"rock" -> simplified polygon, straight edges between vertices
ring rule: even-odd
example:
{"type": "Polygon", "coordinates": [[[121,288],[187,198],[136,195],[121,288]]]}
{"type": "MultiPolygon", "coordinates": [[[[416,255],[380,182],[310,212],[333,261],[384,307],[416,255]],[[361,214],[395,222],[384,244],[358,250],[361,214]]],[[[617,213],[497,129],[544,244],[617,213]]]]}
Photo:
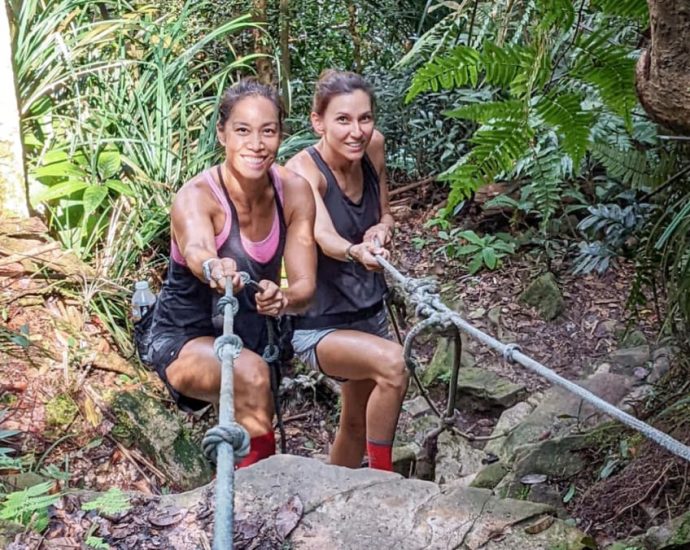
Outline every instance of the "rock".
{"type": "Polygon", "coordinates": [[[421,452],[421,448],[416,443],[412,443],[401,446],[395,446],[392,451],[393,471],[407,478],[411,477],[414,473],[418,454],[421,452]]]}
{"type": "Polygon", "coordinates": [[[558,517],[565,519],[568,515],[566,510],[563,504],[561,495],[557,489],[546,483],[533,485],[530,490],[526,498],[531,502],[539,503],[551,506],[557,511],[558,517]]]}
{"type": "Polygon", "coordinates": [[[494,489],[505,476],[508,472],[508,470],[501,462],[494,462],[496,463],[490,464],[478,472],[470,486],[472,487],[488,489],[494,489]]]}
{"type": "MultiPolygon", "coordinates": [[[[516,404],[502,413],[490,437],[495,437],[503,433],[507,433],[515,427],[525,418],[531,413],[534,408],[527,400],[516,404]]],[[[507,436],[503,436],[498,438],[489,440],[484,450],[497,456],[499,455],[501,447],[507,436]]]]}
{"type": "MultiPolygon", "coordinates": [[[[557,437],[568,433],[572,426],[577,424],[581,427],[591,428],[604,421],[608,417],[573,394],[561,388],[555,387],[548,390],[540,404],[516,426],[506,438],[500,440],[495,444],[487,445],[487,450],[497,455],[507,464],[511,464],[517,449],[522,446],[537,443],[547,437],[557,437]]],[[[617,374],[599,373],[577,383],[608,402],[617,405],[628,393],[633,383],[628,377],[617,374]]]]}
{"type": "Polygon", "coordinates": [[[487,316],[492,325],[498,328],[500,327],[500,318],[502,306],[498,305],[489,309],[487,316]]]}
{"type": "Polygon", "coordinates": [[[211,467],[203,455],[201,448],[191,438],[189,433],[183,427],[179,419],[165,408],[160,402],[139,391],[117,393],[110,398],[111,407],[119,423],[112,431],[113,436],[127,444],[135,443],[168,477],[180,489],[192,489],[210,481],[211,477],[211,467]]]}
{"type": "Polygon", "coordinates": [[[513,383],[486,369],[474,368],[462,368],[459,373],[458,382],[458,394],[462,402],[462,397],[469,397],[473,406],[481,410],[486,410],[497,407],[508,408],[526,398],[526,391],[524,386],[513,383]]]}
{"type": "Polygon", "coordinates": [[[625,373],[630,371],[636,367],[644,366],[651,358],[650,349],[648,345],[644,345],[631,348],[626,348],[617,350],[610,354],[609,361],[614,364],[613,372],[621,372],[625,373]]]}
{"type": "Polygon", "coordinates": [[[480,307],[476,309],[471,311],[468,315],[468,319],[473,320],[479,319],[483,317],[486,313],[486,309],[482,307],[480,307]]]}
{"type": "Polygon", "coordinates": [[[690,511],[684,514],[658,526],[651,527],[645,534],[623,541],[618,542],[609,547],[608,550],[628,550],[632,548],[652,548],[656,550],[676,550],[685,549],[690,547],[690,511]]]}
{"type": "Polygon", "coordinates": [[[536,308],[542,318],[546,320],[551,320],[555,318],[564,310],[565,304],[560,290],[553,274],[548,272],[534,280],[522,294],[519,301],[536,308]]]}
{"type": "Polygon", "coordinates": [[[482,460],[486,457],[485,453],[472,447],[469,442],[460,436],[449,431],[444,431],[439,436],[437,442],[437,450],[435,468],[435,481],[440,484],[447,483],[458,478],[467,476],[475,473],[483,468],[482,460]]]}
{"type": "Polygon", "coordinates": [[[636,329],[626,333],[623,337],[621,341],[621,347],[626,348],[631,348],[646,345],[648,344],[647,338],[642,331],[636,329]]]}
{"type": "Polygon", "coordinates": [[[669,357],[664,355],[656,355],[655,353],[651,370],[647,378],[647,382],[651,384],[657,383],[670,370],[671,365],[669,357]]]}
{"type": "Polygon", "coordinates": [[[576,453],[587,446],[586,439],[582,436],[569,436],[561,438],[543,441],[537,444],[521,448],[517,450],[518,458],[512,468],[516,479],[522,479],[528,475],[542,474],[552,479],[560,479],[574,476],[584,468],[586,462],[576,453]]]}
{"type": "MultiPolygon", "coordinates": [[[[426,386],[430,386],[441,381],[448,383],[454,359],[454,348],[453,339],[446,337],[440,337],[435,352],[429,364],[422,372],[420,378],[422,383],[426,386]]],[[[461,369],[472,367],[476,364],[473,356],[467,350],[466,336],[461,335],[462,343],[461,362],[460,360],[461,369]]]]}
{"type": "Polygon", "coordinates": [[[422,396],[419,396],[411,400],[405,401],[403,404],[403,410],[409,414],[413,418],[429,414],[434,414],[426,399],[422,396]]]}
{"type": "Polygon", "coordinates": [[[634,378],[641,381],[648,377],[648,370],[643,367],[637,367],[633,370],[633,374],[634,378]]]}

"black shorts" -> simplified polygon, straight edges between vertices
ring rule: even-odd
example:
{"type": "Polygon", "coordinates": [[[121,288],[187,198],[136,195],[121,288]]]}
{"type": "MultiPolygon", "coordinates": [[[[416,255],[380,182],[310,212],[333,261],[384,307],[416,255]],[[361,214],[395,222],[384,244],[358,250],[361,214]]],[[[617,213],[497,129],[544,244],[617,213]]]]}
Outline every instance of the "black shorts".
{"type": "Polygon", "coordinates": [[[215,334],[203,333],[192,333],[184,331],[178,333],[172,332],[162,333],[158,334],[151,342],[149,352],[150,365],[162,380],[169,392],[171,396],[180,409],[189,412],[195,412],[207,406],[209,403],[183,395],[173,388],[167,379],[166,370],[169,365],[177,359],[181,350],[186,343],[196,338],[207,336],[215,337],[215,334]]]}

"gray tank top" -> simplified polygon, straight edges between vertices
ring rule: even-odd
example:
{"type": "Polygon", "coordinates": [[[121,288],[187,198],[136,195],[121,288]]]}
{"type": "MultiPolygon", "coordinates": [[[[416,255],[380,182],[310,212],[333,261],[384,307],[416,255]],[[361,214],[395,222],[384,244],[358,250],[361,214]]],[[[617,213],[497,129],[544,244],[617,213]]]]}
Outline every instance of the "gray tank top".
{"type": "MultiPolygon", "coordinates": [[[[359,262],[345,262],[333,259],[326,255],[317,246],[317,279],[316,292],[310,309],[303,316],[295,318],[295,329],[339,328],[356,321],[372,317],[381,310],[386,289],[385,279],[381,273],[368,271],[359,262]]],[[[342,237],[355,244],[361,243],[366,230],[380,221],[380,195],[379,178],[369,158],[365,155],[362,162],[363,178],[363,192],[359,203],[352,202],[341,190],[333,173],[315,148],[311,147],[306,150],[325,177],[327,185],[323,200],[336,230],[342,237]]]]}

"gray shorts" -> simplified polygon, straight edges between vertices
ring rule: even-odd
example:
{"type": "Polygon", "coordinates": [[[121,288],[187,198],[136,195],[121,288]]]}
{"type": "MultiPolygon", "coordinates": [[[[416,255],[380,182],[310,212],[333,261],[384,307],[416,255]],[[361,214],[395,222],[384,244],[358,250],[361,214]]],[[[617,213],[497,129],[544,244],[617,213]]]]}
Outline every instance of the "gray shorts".
{"type": "MultiPolygon", "coordinates": [[[[353,330],[367,333],[387,339],[391,339],[388,320],[385,308],[382,308],[379,312],[367,319],[353,322],[346,326],[342,326],[337,328],[331,328],[300,330],[295,330],[293,336],[292,343],[296,357],[304,364],[328,376],[322,369],[319,363],[316,349],[321,340],[329,334],[337,330],[353,330]]],[[[336,377],[331,377],[337,380],[344,381],[346,380],[336,377]]]]}

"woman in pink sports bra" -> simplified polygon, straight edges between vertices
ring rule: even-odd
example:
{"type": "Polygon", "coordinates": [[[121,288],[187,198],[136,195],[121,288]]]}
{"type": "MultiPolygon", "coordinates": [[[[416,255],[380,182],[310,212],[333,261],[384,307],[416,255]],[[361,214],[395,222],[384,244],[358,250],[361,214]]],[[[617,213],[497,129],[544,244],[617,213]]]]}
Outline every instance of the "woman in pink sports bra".
{"type": "Polygon", "coordinates": [[[316,255],[313,234],[315,203],[308,183],[301,177],[274,163],[281,138],[283,110],[275,89],[251,80],[244,80],[226,90],[220,106],[217,134],[225,153],[225,162],[202,173],[184,184],[174,198],[171,213],[171,254],[167,277],[153,313],[149,354],[151,363],[180,407],[186,410],[194,410],[219,401],[220,363],[213,350],[213,341],[222,331],[222,323],[213,322],[218,299],[225,291],[226,281],[229,277],[240,306],[234,322],[235,331],[243,339],[244,347],[234,366],[234,400],[236,420],[250,432],[251,452],[237,466],[246,466],[275,453],[275,440],[272,425],[273,407],[268,366],[260,356],[268,340],[265,317],[304,311],[315,290],[316,255]],[[246,271],[259,285],[260,291],[244,288],[238,271],[246,271]],[[281,263],[284,257],[289,285],[287,289],[279,288],[281,263]]]}

